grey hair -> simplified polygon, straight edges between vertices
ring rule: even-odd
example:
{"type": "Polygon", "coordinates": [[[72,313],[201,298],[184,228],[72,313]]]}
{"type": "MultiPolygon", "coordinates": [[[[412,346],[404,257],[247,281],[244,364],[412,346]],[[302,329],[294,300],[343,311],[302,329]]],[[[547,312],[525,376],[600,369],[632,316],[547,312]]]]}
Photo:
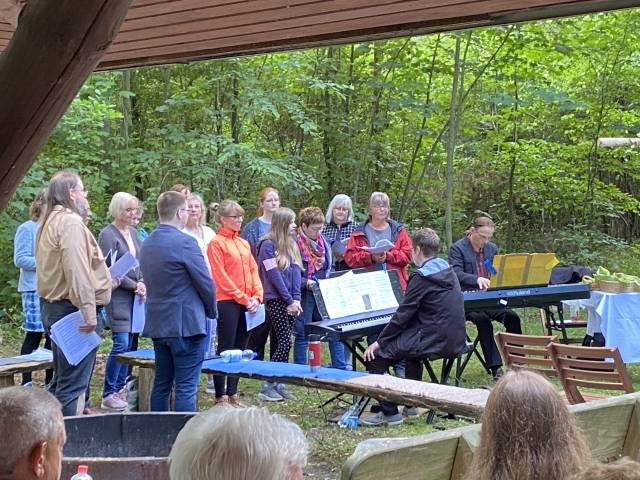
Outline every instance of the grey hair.
{"type": "Polygon", "coordinates": [[[194,199],[200,203],[201,209],[201,213],[200,224],[203,225],[206,223],[207,214],[207,210],[204,203],[202,198],[199,194],[193,193],[191,193],[191,194],[187,196],[187,206],[190,200],[194,199]]]}
{"type": "Polygon", "coordinates": [[[37,444],[57,438],[64,433],[64,424],[62,414],[61,405],[57,399],[47,391],[36,388],[27,388],[18,386],[0,389],[0,475],[10,474],[21,459],[28,455],[37,444]]]}
{"type": "Polygon", "coordinates": [[[127,205],[133,201],[137,204],[139,203],[138,199],[134,196],[126,192],[116,192],[113,196],[110,202],[108,209],[110,216],[115,219],[127,208],[127,205]]]}
{"type": "Polygon", "coordinates": [[[336,194],[333,198],[329,204],[327,209],[325,218],[327,223],[333,222],[333,208],[340,206],[345,206],[349,211],[348,217],[347,221],[353,221],[354,217],[352,202],[351,198],[345,194],[336,194]]]}
{"type": "Polygon", "coordinates": [[[219,408],[200,413],[189,421],[178,435],[170,454],[170,480],[289,480],[294,469],[305,467],[308,453],[308,443],[300,427],[280,415],[271,413],[266,408],[251,407],[242,409],[227,409],[219,408]]]}

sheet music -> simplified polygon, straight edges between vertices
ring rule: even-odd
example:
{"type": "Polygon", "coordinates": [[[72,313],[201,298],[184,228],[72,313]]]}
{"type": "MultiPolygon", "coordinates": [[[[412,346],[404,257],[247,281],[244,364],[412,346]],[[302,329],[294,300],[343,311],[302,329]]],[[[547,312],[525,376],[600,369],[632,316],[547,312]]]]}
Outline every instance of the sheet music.
{"type": "Polygon", "coordinates": [[[139,266],[137,259],[129,252],[127,252],[108,268],[112,278],[116,278],[123,277],[131,270],[139,266]]]}
{"type": "Polygon", "coordinates": [[[80,311],[76,311],[64,317],[51,326],[51,337],[71,365],[77,365],[81,361],[100,344],[101,340],[99,335],[94,331],[90,333],[83,333],[79,331],[79,327],[86,323],[80,311]]]}
{"type": "Polygon", "coordinates": [[[320,280],[318,284],[330,319],[340,318],[361,313],[399,307],[388,274],[384,271],[370,272],[356,275],[350,271],[343,275],[335,278],[320,280]]]}
{"type": "Polygon", "coordinates": [[[264,304],[260,304],[256,312],[257,313],[251,313],[247,311],[245,312],[246,326],[246,330],[249,331],[264,323],[266,318],[265,308],[264,304]]]}
{"type": "Polygon", "coordinates": [[[132,333],[142,333],[145,323],[145,301],[141,301],[141,297],[136,294],[133,302],[132,319],[132,333]]]}

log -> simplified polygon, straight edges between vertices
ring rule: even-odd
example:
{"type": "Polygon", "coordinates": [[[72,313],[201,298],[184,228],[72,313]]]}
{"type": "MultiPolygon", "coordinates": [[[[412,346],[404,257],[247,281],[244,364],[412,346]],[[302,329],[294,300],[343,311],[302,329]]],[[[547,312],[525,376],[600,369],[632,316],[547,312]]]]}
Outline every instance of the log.
{"type": "Polygon", "coordinates": [[[17,25],[19,15],[27,0],[0,0],[0,21],[4,21],[8,23],[15,28],[17,25]]]}
{"type": "Polygon", "coordinates": [[[15,190],[86,79],[95,68],[117,34],[125,17],[132,0],[30,0],[22,11],[18,26],[9,44],[0,57],[0,211],[4,208],[15,190]]]}
{"type": "Polygon", "coordinates": [[[599,147],[608,148],[614,148],[623,147],[627,146],[640,147],[640,138],[636,137],[632,138],[598,138],[597,142],[599,147]]]}

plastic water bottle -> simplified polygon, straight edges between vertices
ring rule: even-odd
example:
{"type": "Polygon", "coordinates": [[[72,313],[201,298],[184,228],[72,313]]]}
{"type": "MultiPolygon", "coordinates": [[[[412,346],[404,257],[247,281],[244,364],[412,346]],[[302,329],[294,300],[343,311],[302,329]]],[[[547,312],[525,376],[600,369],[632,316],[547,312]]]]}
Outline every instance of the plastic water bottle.
{"type": "Polygon", "coordinates": [[[222,358],[225,363],[231,363],[243,361],[249,361],[253,359],[256,355],[253,351],[248,349],[246,350],[232,349],[234,350],[226,350],[220,353],[222,358]]]}
{"type": "Polygon", "coordinates": [[[76,474],[72,476],[70,480],[92,480],[92,478],[88,473],[88,466],[86,465],[79,465],[76,474]]]}

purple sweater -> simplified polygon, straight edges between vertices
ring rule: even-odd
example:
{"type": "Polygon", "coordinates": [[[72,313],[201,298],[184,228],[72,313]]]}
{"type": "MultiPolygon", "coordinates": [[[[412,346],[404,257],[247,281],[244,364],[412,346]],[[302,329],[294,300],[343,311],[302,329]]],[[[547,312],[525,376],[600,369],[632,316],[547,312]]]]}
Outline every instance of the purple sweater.
{"type": "Polygon", "coordinates": [[[273,243],[270,239],[265,239],[260,242],[258,246],[258,258],[259,272],[264,291],[264,300],[278,299],[282,300],[288,305],[301,298],[301,270],[299,266],[292,262],[290,266],[284,270],[280,270],[277,265],[276,251],[273,243]]]}

